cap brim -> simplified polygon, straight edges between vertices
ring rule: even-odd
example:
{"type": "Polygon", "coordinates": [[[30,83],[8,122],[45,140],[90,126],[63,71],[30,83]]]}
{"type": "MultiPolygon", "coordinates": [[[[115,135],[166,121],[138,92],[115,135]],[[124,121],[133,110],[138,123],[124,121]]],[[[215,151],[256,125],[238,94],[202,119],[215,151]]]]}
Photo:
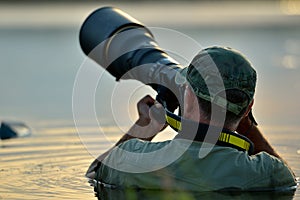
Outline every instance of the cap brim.
{"type": "Polygon", "coordinates": [[[186,68],[183,68],[179,70],[178,71],[176,74],[175,79],[175,83],[179,85],[185,84],[187,81],[186,77],[187,73],[188,67],[184,67],[186,68]]]}

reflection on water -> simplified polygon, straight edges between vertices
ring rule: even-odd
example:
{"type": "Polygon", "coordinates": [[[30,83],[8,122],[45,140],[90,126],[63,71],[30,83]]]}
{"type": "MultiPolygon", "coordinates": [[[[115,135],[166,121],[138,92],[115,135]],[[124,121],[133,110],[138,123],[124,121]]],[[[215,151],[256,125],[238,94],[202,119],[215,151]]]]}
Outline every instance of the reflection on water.
{"type": "Polygon", "coordinates": [[[147,200],[170,200],[168,199],[177,200],[214,200],[218,199],[225,200],[285,200],[289,200],[293,199],[294,191],[286,192],[203,192],[199,193],[193,192],[171,191],[146,190],[116,190],[100,188],[98,192],[97,196],[99,200],[104,200],[108,199],[117,200],[123,199],[134,200],[140,199],[147,200]]]}
{"type": "Polygon", "coordinates": [[[62,132],[54,133],[48,133],[40,129],[37,133],[33,134],[32,137],[12,139],[4,141],[1,141],[0,156],[1,167],[0,170],[0,199],[47,199],[51,198],[56,199],[84,199],[93,198],[93,194],[84,176],[85,171],[91,161],[91,158],[82,145],[74,130],[67,133],[62,132]]]}

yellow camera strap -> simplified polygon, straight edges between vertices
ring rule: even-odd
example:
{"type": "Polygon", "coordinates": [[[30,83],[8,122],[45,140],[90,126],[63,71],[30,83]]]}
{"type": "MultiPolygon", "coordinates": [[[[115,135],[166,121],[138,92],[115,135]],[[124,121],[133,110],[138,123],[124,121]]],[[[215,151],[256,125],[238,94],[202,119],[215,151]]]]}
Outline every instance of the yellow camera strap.
{"type": "MultiPolygon", "coordinates": [[[[227,131],[225,132],[223,131],[221,132],[216,144],[220,146],[225,146],[235,148],[239,150],[246,151],[250,154],[253,152],[253,143],[246,137],[242,135],[232,132],[227,131]]],[[[182,130],[182,128],[181,117],[178,116],[166,110],[166,112],[165,116],[167,124],[176,131],[178,132],[182,130]]]]}

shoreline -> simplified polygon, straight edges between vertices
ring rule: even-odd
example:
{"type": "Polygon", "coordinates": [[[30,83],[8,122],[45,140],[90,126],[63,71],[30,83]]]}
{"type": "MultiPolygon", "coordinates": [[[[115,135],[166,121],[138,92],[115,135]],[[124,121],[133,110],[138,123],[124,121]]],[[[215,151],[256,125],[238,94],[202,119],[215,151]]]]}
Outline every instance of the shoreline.
{"type": "Polygon", "coordinates": [[[78,27],[91,12],[96,9],[105,6],[112,6],[120,8],[148,26],[183,27],[207,26],[208,27],[241,27],[264,26],[270,27],[279,26],[300,26],[300,4],[293,9],[288,2],[284,1],[275,2],[271,1],[256,1],[246,2],[227,1],[223,2],[187,2],[189,3],[179,2],[174,3],[168,2],[153,3],[149,2],[127,2],[123,3],[113,2],[93,2],[85,3],[81,2],[69,3],[64,2],[60,3],[52,3],[48,2],[44,3],[0,3],[0,28],[42,28],[51,27],[55,28],[78,27]]]}

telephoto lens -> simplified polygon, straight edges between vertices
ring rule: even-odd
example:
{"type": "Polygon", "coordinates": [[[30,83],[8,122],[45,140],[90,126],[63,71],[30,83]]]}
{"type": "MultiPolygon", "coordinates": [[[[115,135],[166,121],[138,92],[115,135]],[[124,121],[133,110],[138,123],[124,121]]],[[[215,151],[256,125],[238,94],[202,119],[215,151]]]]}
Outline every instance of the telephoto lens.
{"type": "Polygon", "coordinates": [[[105,7],[97,10],[90,14],[83,24],[80,31],[80,44],[83,51],[86,55],[95,61],[105,69],[118,80],[121,79],[134,79],[151,86],[158,94],[157,99],[167,110],[174,111],[179,105],[179,100],[181,95],[175,80],[176,75],[179,69],[184,68],[179,64],[160,48],[155,40],[153,35],[149,29],[140,22],[119,9],[111,7],[105,7]]]}

